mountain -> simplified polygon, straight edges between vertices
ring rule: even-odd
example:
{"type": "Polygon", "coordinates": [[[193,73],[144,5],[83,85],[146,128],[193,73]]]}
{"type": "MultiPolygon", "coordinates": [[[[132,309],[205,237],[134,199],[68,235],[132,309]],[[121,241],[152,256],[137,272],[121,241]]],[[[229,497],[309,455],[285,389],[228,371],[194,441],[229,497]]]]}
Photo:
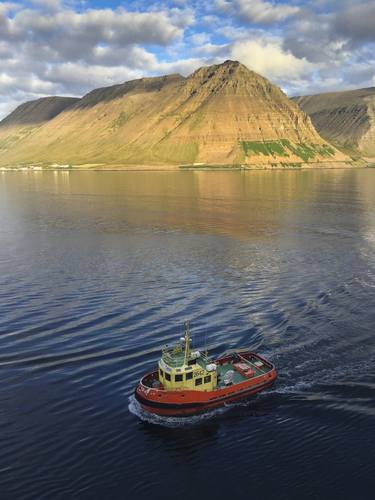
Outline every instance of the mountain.
{"type": "Polygon", "coordinates": [[[0,127],[6,127],[16,125],[34,125],[42,123],[52,119],[68,107],[77,102],[80,98],[53,96],[51,97],[46,97],[24,103],[19,106],[4,119],[0,123],[0,127]]]}
{"type": "Polygon", "coordinates": [[[110,165],[142,164],[148,165],[215,164],[233,164],[266,165],[340,162],[350,160],[321,138],[314,128],[309,117],[277,87],[236,61],[227,61],[221,64],[200,68],[187,78],[177,75],[140,79],[109,87],[94,90],[37,128],[32,128],[27,135],[19,136],[16,127],[13,132],[13,143],[1,142],[1,131],[8,128],[4,119],[0,124],[0,164],[15,165],[25,163],[95,164],[110,165]]]}
{"type": "Polygon", "coordinates": [[[302,109],[311,117],[313,123],[320,134],[328,141],[349,151],[356,151],[365,156],[370,157],[375,157],[375,87],[350,91],[325,93],[302,97],[295,98],[295,100],[302,109]]]}
{"type": "Polygon", "coordinates": [[[7,151],[12,151],[31,133],[69,107],[79,101],[79,98],[53,96],[38,99],[21,104],[16,109],[0,122],[0,164],[4,154],[4,161],[7,151]]]}

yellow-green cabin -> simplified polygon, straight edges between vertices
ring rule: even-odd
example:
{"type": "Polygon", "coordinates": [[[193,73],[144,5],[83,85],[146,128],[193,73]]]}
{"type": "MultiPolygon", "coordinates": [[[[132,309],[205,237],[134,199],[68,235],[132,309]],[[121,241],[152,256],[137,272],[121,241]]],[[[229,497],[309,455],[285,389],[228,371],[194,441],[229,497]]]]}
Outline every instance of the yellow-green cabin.
{"type": "Polygon", "coordinates": [[[185,321],[185,335],[181,343],[170,348],[166,347],[163,351],[162,356],[158,365],[159,377],[159,381],[166,390],[188,390],[211,391],[216,389],[217,385],[217,378],[216,365],[207,358],[207,355],[199,351],[191,351],[190,344],[189,324],[185,321]]]}

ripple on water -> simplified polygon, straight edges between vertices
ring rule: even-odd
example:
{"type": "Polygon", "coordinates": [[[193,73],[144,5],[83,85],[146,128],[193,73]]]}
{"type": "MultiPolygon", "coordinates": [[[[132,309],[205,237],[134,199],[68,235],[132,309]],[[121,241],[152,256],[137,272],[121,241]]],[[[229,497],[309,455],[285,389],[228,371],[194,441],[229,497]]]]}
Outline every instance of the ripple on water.
{"type": "Polygon", "coordinates": [[[58,176],[24,177],[1,175],[0,186],[4,208],[0,226],[0,348],[0,430],[0,495],[4,500],[59,499],[148,498],[162,487],[182,498],[225,498],[249,495],[270,499],[324,498],[346,500],[372,498],[373,473],[370,458],[373,453],[375,346],[373,214],[375,209],[372,172],[337,172],[236,175],[217,173],[184,173],[184,183],[177,174],[124,175],[75,172],[61,184],[58,176]],[[191,319],[194,346],[208,346],[215,357],[231,349],[250,347],[275,362],[279,375],[276,385],[249,401],[190,418],[165,418],[145,414],[131,395],[141,375],[155,366],[162,345],[173,343],[181,334],[184,319],[191,319]],[[167,177],[169,189],[161,180],[167,177]]]}

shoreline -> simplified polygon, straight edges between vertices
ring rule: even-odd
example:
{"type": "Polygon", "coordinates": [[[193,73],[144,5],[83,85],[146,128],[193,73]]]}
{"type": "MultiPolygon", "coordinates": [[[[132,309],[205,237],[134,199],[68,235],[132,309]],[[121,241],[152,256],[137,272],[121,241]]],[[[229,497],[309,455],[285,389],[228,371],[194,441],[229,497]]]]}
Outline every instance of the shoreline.
{"type": "Polygon", "coordinates": [[[196,164],[186,165],[138,165],[134,164],[130,165],[91,164],[73,165],[60,165],[55,163],[50,165],[36,165],[4,166],[0,167],[0,172],[43,172],[50,171],[57,172],[92,171],[103,172],[156,171],[170,172],[199,171],[218,171],[222,172],[245,171],[253,171],[312,170],[342,169],[375,168],[375,158],[374,161],[358,160],[351,162],[332,162],[310,163],[286,164],[265,164],[243,165],[227,165],[223,164],[213,165],[196,164]]]}

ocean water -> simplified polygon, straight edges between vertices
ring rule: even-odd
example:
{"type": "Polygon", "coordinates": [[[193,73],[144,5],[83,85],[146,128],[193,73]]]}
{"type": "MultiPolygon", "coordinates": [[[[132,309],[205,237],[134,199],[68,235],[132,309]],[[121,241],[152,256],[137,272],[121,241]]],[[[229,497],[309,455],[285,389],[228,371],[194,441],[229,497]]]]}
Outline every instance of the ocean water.
{"type": "Polygon", "coordinates": [[[360,500],[374,499],[375,470],[375,169],[255,172],[0,172],[0,500],[123,499],[210,498],[360,500]],[[195,347],[207,346],[215,357],[230,349],[249,347],[275,362],[279,375],[276,385],[246,403],[230,406],[202,416],[185,419],[151,417],[140,410],[133,398],[134,388],[142,374],[154,368],[162,346],[180,337],[185,319],[190,319],[195,347]]]}

